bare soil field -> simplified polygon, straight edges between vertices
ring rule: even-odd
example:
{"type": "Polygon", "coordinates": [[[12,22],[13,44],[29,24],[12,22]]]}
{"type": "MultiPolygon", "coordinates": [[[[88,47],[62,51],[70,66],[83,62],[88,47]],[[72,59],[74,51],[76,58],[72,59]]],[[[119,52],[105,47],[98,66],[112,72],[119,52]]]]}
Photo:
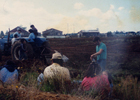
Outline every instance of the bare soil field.
{"type": "MultiPolygon", "coordinates": [[[[129,75],[129,74],[139,78],[140,80],[140,73],[139,75],[140,67],[140,60],[139,62],[140,54],[140,37],[129,37],[125,38],[121,37],[113,38],[115,37],[112,37],[108,38],[101,38],[102,41],[106,44],[107,48],[107,64],[106,69],[110,71],[114,76],[122,76],[129,75]]],[[[67,56],[69,59],[69,61],[64,65],[70,70],[71,76],[74,79],[78,77],[79,75],[79,79],[83,79],[83,76],[85,71],[90,63],[90,55],[93,53],[95,53],[95,46],[92,41],[93,41],[93,38],[68,38],[64,39],[49,39],[50,45],[52,49],[53,50],[51,51],[56,50],[67,56]]],[[[16,64],[22,68],[20,71],[20,76],[24,73],[28,72],[32,72],[37,71],[39,75],[39,69],[44,69],[46,66],[41,61],[32,59],[34,60],[22,61],[15,61],[16,64]]],[[[38,92],[35,94],[33,93],[35,92],[31,92],[31,95],[35,95],[37,95],[32,97],[37,100],[41,99],[43,100],[44,98],[54,100],[73,100],[82,99],[82,98],[70,96],[71,95],[67,95],[59,94],[61,95],[50,93],[42,92],[38,92]]],[[[12,58],[10,57],[12,56],[3,56],[2,59],[1,63],[0,61],[0,66],[4,65],[7,60],[12,58]]],[[[11,88],[10,90],[13,96],[15,92],[11,88]]],[[[6,89],[2,87],[0,90],[3,91],[9,91],[7,90],[8,88],[5,90],[3,89],[6,89]]],[[[25,96],[21,95],[21,98],[25,96]]]]}
{"type": "MultiPolygon", "coordinates": [[[[107,64],[106,69],[109,69],[113,71],[113,73],[117,73],[116,69],[127,69],[127,67],[125,66],[128,66],[128,71],[129,70],[133,72],[128,72],[128,74],[133,73],[136,76],[140,77],[140,75],[136,74],[136,71],[140,70],[139,64],[137,67],[135,65],[129,66],[131,64],[135,61],[135,63],[138,63],[138,59],[140,58],[140,37],[110,37],[107,38],[101,38],[102,42],[103,42],[106,44],[107,48],[107,64]]],[[[51,46],[53,50],[57,50],[64,54],[68,57],[70,58],[68,65],[69,66],[73,68],[80,69],[87,69],[88,66],[90,62],[90,55],[93,53],[95,53],[95,49],[96,47],[93,43],[93,38],[70,38],[68,39],[49,39],[50,43],[51,46]]],[[[121,76],[121,73],[120,74],[121,76]]]]}

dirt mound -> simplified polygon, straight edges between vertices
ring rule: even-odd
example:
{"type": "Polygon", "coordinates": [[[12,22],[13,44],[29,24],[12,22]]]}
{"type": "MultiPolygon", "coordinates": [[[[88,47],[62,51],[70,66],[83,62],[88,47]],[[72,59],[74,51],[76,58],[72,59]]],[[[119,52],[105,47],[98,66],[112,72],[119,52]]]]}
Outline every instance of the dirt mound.
{"type": "Polygon", "coordinates": [[[56,94],[48,92],[41,92],[31,87],[28,87],[28,88],[22,85],[20,87],[11,85],[12,86],[5,87],[5,88],[1,86],[0,87],[0,96],[1,100],[8,100],[6,99],[11,100],[28,100],[26,99],[31,100],[81,100],[81,98],[73,96],[61,94],[56,94]]]}

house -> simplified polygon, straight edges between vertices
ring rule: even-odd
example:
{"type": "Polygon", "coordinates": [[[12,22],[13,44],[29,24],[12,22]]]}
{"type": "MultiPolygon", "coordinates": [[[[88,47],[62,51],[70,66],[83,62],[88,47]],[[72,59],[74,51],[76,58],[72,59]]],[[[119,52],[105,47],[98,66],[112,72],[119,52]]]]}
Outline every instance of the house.
{"type": "Polygon", "coordinates": [[[137,34],[133,31],[131,31],[127,32],[128,37],[129,36],[133,36],[137,34]]]}
{"type": "Polygon", "coordinates": [[[19,28],[21,31],[20,35],[21,33],[21,37],[28,37],[29,35],[29,33],[25,30],[18,26],[19,27],[14,28],[15,29],[10,30],[10,34],[14,34],[17,30],[19,28]]]}
{"type": "Polygon", "coordinates": [[[136,35],[140,36],[140,31],[137,31],[136,35]]]}
{"type": "Polygon", "coordinates": [[[98,27],[97,30],[82,30],[77,33],[78,35],[78,37],[88,37],[99,36],[100,33],[99,32],[98,27]]]}
{"type": "Polygon", "coordinates": [[[117,32],[113,32],[114,36],[119,37],[123,37],[127,35],[127,33],[123,31],[118,32],[120,31],[115,31],[117,32]]]}
{"type": "Polygon", "coordinates": [[[76,33],[68,33],[70,34],[65,34],[66,38],[77,38],[78,36],[78,34],[76,33]]]}
{"type": "Polygon", "coordinates": [[[52,28],[50,29],[49,29],[45,31],[42,32],[42,34],[44,37],[49,36],[62,36],[62,31],[52,28]]]}

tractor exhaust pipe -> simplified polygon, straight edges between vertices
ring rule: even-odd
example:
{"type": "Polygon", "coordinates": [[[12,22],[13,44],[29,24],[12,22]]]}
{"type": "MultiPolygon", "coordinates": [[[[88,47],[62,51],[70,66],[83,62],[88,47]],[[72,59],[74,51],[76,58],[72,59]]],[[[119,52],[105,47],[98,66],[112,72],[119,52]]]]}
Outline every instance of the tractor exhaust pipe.
{"type": "Polygon", "coordinates": [[[7,42],[9,43],[10,33],[10,29],[9,27],[8,38],[7,42]]]}

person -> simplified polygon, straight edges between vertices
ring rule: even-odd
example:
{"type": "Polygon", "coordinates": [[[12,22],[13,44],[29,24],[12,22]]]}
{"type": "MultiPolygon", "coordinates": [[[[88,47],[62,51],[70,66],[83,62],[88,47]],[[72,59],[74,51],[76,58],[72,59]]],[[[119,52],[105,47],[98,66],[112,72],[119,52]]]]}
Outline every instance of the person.
{"type": "Polygon", "coordinates": [[[16,33],[14,36],[15,37],[11,39],[13,40],[11,40],[12,42],[12,46],[16,41],[18,40],[16,40],[18,36],[17,35],[16,33]]]}
{"type": "Polygon", "coordinates": [[[34,42],[35,36],[33,32],[35,32],[31,29],[29,29],[30,35],[29,36],[29,40],[30,42],[34,42]]]}
{"type": "Polygon", "coordinates": [[[71,85],[71,80],[70,73],[68,69],[64,67],[61,66],[63,66],[63,62],[62,55],[59,53],[57,52],[53,54],[52,57],[52,64],[50,66],[46,67],[43,74],[44,74],[44,80],[51,81],[52,81],[53,84],[55,84],[57,90],[58,88],[58,91],[63,84],[64,87],[65,85],[68,90],[70,83],[71,85]]]}
{"type": "Polygon", "coordinates": [[[39,35],[38,34],[38,31],[35,27],[34,25],[30,25],[31,29],[32,29],[35,36],[39,35]]]}
{"type": "Polygon", "coordinates": [[[17,28],[17,33],[16,31],[13,35],[13,38],[16,33],[17,35],[17,37],[20,38],[21,36],[20,32],[21,34],[21,29],[19,28],[17,28]]]}
{"type": "Polygon", "coordinates": [[[36,84],[40,85],[44,80],[44,74],[42,73],[41,72],[37,78],[37,82],[39,83],[36,84]]]}
{"type": "MultiPolygon", "coordinates": [[[[109,77],[105,74],[104,73],[100,74],[101,70],[101,69],[98,68],[98,69],[93,68],[96,67],[91,64],[88,68],[86,72],[85,76],[81,84],[80,88],[84,91],[90,91],[95,90],[93,91],[99,92],[105,94],[105,93],[109,94],[110,90],[110,86],[108,78],[109,77]]],[[[98,65],[97,67],[99,67],[98,65]]]]}
{"type": "Polygon", "coordinates": [[[38,77],[37,78],[37,84],[39,85],[43,83],[44,81],[44,73],[43,75],[44,69],[39,68],[38,71],[40,73],[38,77]]]}
{"type": "Polygon", "coordinates": [[[113,80],[111,73],[108,72],[110,71],[103,71],[102,74],[107,76],[108,78],[108,80],[110,85],[110,89],[109,96],[111,97],[113,90],[113,84],[112,80],[113,80]]]}
{"type": "Polygon", "coordinates": [[[107,49],[106,45],[102,42],[101,43],[101,39],[99,37],[95,37],[93,41],[96,45],[96,53],[92,54],[90,57],[91,60],[94,59],[92,58],[97,56],[97,62],[101,67],[103,72],[105,70],[107,55],[107,49]]]}
{"type": "Polygon", "coordinates": [[[5,65],[0,67],[0,79],[3,83],[10,84],[16,83],[18,80],[18,74],[19,76],[17,67],[13,61],[9,60],[8,60],[5,65]]]}
{"type": "Polygon", "coordinates": [[[27,59],[27,57],[25,53],[26,51],[24,47],[26,43],[25,39],[21,39],[20,41],[21,43],[20,47],[20,51],[19,60],[26,59],[27,59]]]}

